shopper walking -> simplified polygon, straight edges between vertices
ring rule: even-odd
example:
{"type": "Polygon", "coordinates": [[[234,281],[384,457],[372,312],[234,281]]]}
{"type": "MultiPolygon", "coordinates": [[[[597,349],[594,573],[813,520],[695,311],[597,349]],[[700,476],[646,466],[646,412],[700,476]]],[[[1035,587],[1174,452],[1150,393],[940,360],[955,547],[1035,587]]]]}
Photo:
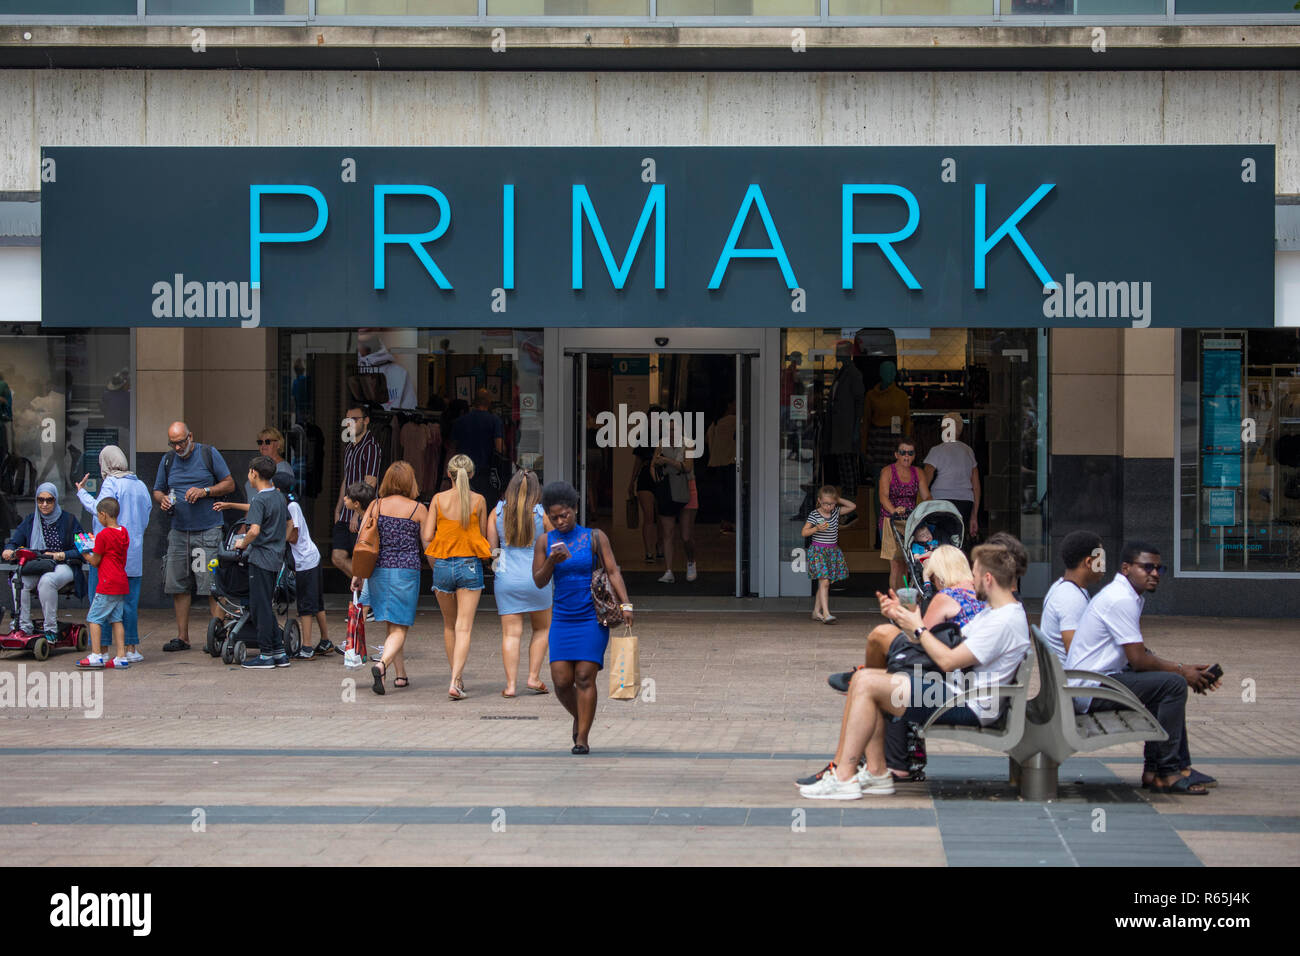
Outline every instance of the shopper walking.
{"type": "MultiPolygon", "coordinates": [[[[367,509],[361,523],[364,528],[371,519],[377,523],[379,546],[375,569],[368,579],[369,600],[376,621],[388,624],[381,660],[372,667],[373,692],[382,696],[385,692],[385,678],[390,665],[395,672],[394,687],[401,688],[409,686],[404,659],[404,644],[408,630],[414,623],[418,600],[421,554],[430,538],[425,534],[427,510],[418,500],[419,492],[412,466],[404,461],[396,461],[384,472],[377,497],[367,509]]],[[[362,590],[362,580],[353,576],[352,590],[362,590]]]]}
{"type": "MultiPolygon", "coordinates": [[[[123,620],[127,661],[133,663],[144,661],[139,649],[138,610],[143,568],[143,542],[152,509],[152,501],[147,485],[131,472],[125,453],[117,445],[108,445],[101,450],[98,461],[102,479],[95,497],[85,489],[89,477],[87,473],[77,484],[77,496],[84,509],[93,516],[92,533],[96,535],[104,528],[97,519],[98,503],[109,496],[118,502],[117,524],[128,532],[129,540],[125,569],[128,586],[123,609],[123,620]]],[[[92,600],[97,592],[98,568],[90,567],[87,572],[88,596],[92,600]]]]}
{"type": "Polygon", "coordinates": [[[830,613],[829,604],[830,584],[849,578],[849,571],[844,556],[838,545],[838,535],[841,517],[852,513],[857,509],[854,501],[840,497],[838,489],[833,486],[823,486],[818,491],[817,506],[807,517],[801,536],[811,539],[807,554],[807,572],[818,585],[811,618],[824,624],[834,624],[838,620],[830,613]]]}
{"type": "MultiPolygon", "coordinates": [[[[656,490],[653,462],[656,450],[647,443],[633,449],[634,461],[634,470],[629,480],[628,497],[636,500],[639,507],[641,532],[646,564],[653,564],[663,556],[659,541],[655,494],[656,490]]],[[[651,406],[648,412],[652,415],[662,411],[659,406],[651,406]]]]}
{"type": "Polygon", "coordinates": [[[607,536],[599,530],[580,527],[575,518],[580,499],[576,490],[566,482],[551,482],[542,491],[541,504],[554,529],[536,540],[533,556],[533,581],[540,588],[555,580],[552,620],[550,635],[551,673],[558,699],[574,719],[572,754],[589,754],[589,736],[597,705],[596,675],[602,667],[610,633],[597,619],[591,591],[592,571],[603,564],[612,591],[622,604],[624,619],[630,627],[634,618],[622,575],[607,536]]]}
{"type": "Polygon", "coordinates": [[[532,557],[536,538],[551,530],[551,525],[540,504],[541,486],[536,474],[530,470],[520,470],[512,477],[503,500],[497,504],[488,529],[488,541],[498,561],[494,567],[494,597],[502,628],[502,655],[506,676],[506,684],[502,697],[516,697],[516,676],[525,615],[529,617],[532,630],[528,653],[528,669],[527,688],[535,694],[547,694],[548,688],[538,674],[547,652],[552,602],[552,584],[540,588],[535,585],[532,574],[532,557]]]}
{"type": "Polygon", "coordinates": [[[686,581],[693,582],[697,578],[695,541],[693,531],[699,504],[694,469],[694,459],[686,454],[687,450],[675,422],[669,417],[666,435],[660,448],[656,449],[652,462],[660,475],[656,487],[656,502],[658,506],[662,548],[665,556],[666,572],[659,579],[660,583],[672,584],[676,580],[673,572],[674,548],[674,532],[679,526],[686,560],[686,581]],[[678,501],[673,494],[673,486],[675,482],[680,486],[684,478],[688,495],[685,501],[678,501]]]}
{"type": "Polygon", "coordinates": [[[970,446],[959,440],[963,427],[961,415],[950,412],[941,419],[943,441],[929,450],[922,465],[934,499],[950,501],[956,506],[965,524],[968,539],[976,538],[979,530],[978,517],[981,487],[976,456],[970,446]]]}
{"type": "MultiPolygon", "coordinates": [[[[895,463],[881,471],[878,484],[878,495],[880,507],[881,557],[890,562],[890,590],[901,588],[905,570],[904,561],[891,527],[896,528],[901,536],[904,531],[906,518],[921,501],[930,500],[931,496],[926,476],[913,465],[915,457],[915,442],[906,438],[898,441],[895,452],[895,463]]],[[[913,587],[919,587],[919,582],[912,582],[913,587]]]]}
{"type": "Polygon", "coordinates": [[[443,619],[444,640],[451,676],[448,694],[450,701],[465,699],[463,672],[467,661],[474,618],[483,588],[482,560],[492,556],[487,539],[487,506],[482,495],[470,489],[475,470],[474,461],[464,454],[457,454],[448,462],[447,475],[453,487],[435,496],[424,520],[424,540],[429,543],[424,553],[433,559],[433,587],[443,619]]]}

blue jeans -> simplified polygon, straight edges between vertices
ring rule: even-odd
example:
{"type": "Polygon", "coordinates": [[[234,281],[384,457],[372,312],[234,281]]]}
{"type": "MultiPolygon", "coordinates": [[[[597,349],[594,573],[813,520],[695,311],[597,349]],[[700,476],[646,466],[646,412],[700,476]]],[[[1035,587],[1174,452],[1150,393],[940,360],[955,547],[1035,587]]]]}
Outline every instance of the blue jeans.
{"type": "MultiPolygon", "coordinates": [[[[138,621],[138,605],[142,580],[141,576],[128,577],[129,592],[128,592],[122,618],[125,632],[125,645],[132,646],[139,646],[138,621]]],[[[97,585],[97,568],[86,566],[88,581],[88,599],[93,602],[97,585]]],[[[101,632],[101,639],[107,640],[111,636],[106,632],[101,632]]]]}
{"type": "Polygon", "coordinates": [[[459,589],[483,590],[484,583],[481,560],[473,555],[461,557],[441,558],[435,560],[433,579],[433,590],[446,593],[451,593],[459,589]]]}

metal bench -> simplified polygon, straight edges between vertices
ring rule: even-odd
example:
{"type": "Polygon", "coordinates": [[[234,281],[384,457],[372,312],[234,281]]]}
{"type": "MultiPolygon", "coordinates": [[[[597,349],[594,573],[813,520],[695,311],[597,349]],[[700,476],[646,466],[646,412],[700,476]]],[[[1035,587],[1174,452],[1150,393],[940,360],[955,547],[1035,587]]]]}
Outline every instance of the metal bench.
{"type": "Polygon", "coordinates": [[[1009,754],[1009,778],[1024,800],[1049,801],[1057,797],[1059,765],[1072,755],[1127,743],[1168,740],[1167,734],[1132,691],[1112,678],[1089,671],[1065,670],[1038,627],[1031,627],[1034,654],[1026,657],[1012,683],[999,687],[1000,696],[1012,698],[1006,716],[996,726],[980,728],[943,726],[934,724],[944,711],[965,702],[960,694],[928,720],[922,732],[924,737],[962,740],[1009,754]],[[1072,701],[1079,696],[1107,700],[1121,705],[1121,709],[1076,716],[1072,701]],[[1038,693],[1026,702],[1028,681],[1036,660],[1040,679],[1038,693]],[[1098,681],[1099,687],[1076,687],[1068,685],[1070,679],[1098,681]]]}

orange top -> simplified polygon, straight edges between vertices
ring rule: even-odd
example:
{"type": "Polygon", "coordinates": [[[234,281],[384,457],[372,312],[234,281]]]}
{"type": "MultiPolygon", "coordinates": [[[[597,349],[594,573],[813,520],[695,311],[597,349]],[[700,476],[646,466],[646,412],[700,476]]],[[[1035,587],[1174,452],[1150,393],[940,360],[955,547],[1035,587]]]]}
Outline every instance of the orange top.
{"type": "Polygon", "coordinates": [[[434,537],[424,553],[436,559],[443,558],[476,556],[482,559],[490,559],[491,550],[488,542],[481,533],[476,509],[472,512],[469,527],[463,527],[458,519],[449,519],[441,510],[435,498],[433,503],[436,510],[437,518],[434,537]]]}

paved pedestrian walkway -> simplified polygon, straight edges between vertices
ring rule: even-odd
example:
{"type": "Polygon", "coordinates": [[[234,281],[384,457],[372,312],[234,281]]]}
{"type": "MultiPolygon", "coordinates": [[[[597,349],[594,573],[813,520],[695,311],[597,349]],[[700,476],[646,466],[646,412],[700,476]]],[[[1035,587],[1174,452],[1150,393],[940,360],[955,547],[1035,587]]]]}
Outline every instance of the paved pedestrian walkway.
{"type": "MultiPolygon", "coordinates": [[[[262,673],[227,667],[198,650],[165,655],[160,648],[172,635],[169,611],[142,613],[144,664],[103,675],[103,717],[85,720],[81,710],[0,706],[0,856],[9,864],[321,864],[374,863],[566,864],[1195,865],[1300,863],[1300,742],[1295,734],[1300,708],[1294,622],[1153,617],[1143,623],[1149,644],[1165,657],[1224,666],[1224,689],[1189,703],[1189,735],[1195,765],[1222,781],[1209,796],[1173,798],[1140,790],[1141,748],[1120,746],[1064,764],[1059,802],[1024,803],[1007,784],[1005,759],[971,746],[934,741],[926,783],[899,786],[897,795],[836,804],[800,799],[792,778],[823,767],[835,745],[843,698],[826,688],[825,675],[860,661],[865,633],[879,615],[847,612],[833,628],[769,606],[753,611],[652,610],[638,617],[645,687],[641,700],[615,703],[602,694],[587,758],[569,754],[571,721],[553,695],[501,698],[500,628],[489,610],[479,613],[466,678],[468,700],[450,702],[439,615],[422,611],[407,647],[411,688],[373,696],[367,671],[346,671],[340,657],[262,673]]],[[[0,660],[0,680],[32,684],[33,675],[69,674],[76,655],[59,651],[44,663],[10,653],[0,660]]],[[[341,613],[331,636],[342,638],[341,613]]]]}

